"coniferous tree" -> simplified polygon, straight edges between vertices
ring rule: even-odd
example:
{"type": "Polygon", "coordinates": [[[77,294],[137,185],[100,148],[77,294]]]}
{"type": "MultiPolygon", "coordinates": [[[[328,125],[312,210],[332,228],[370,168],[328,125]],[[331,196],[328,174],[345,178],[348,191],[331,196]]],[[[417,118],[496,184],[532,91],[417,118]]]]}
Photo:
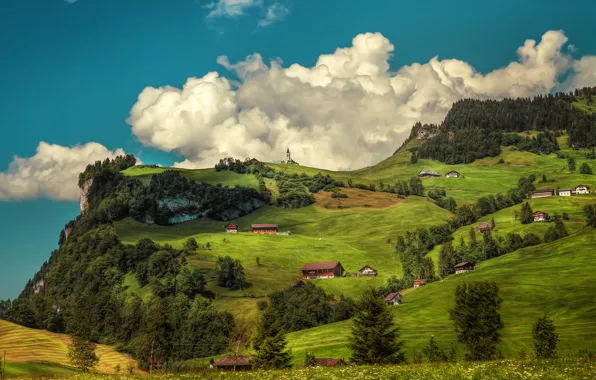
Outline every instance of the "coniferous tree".
{"type": "Polygon", "coordinates": [[[357,304],[356,312],[353,318],[352,336],[349,339],[349,346],[352,352],[351,361],[357,364],[381,364],[400,363],[405,361],[405,357],[402,351],[403,342],[398,341],[399,337],[399,332],[398,327],[394,326],[393,320],[393,316],[389,308],[378,294],[377,289],[367,289],[357,304]]]}
{"type": "Polygon", "coordinates": [[[576,163],[574,158],[573,157],[569,157],[567,160],[568,168],[569,171],[574,172],[576,171],[576,163]]]}
{"type": "Polygon", "coordinates": [[[286,349],[287,340],[284,333],[280,326],[279,320],[270,307],[267,307],[263,312],[261,318],[256,334],[253,340],[253,347],[256,352],[253,358],[252,362],[256,369],[274,369],[287,368],[291,367],[291,354],[286,349]]]}
{"type": "Polygon", "coordinates": [[[545,234],[544,239],[545,242],[551,242],[565,237],[569,235],[563,222],[560,217],[555,219],[554,224],[549,228],[545,234]]]}
{"type": "Polygon", "coordinates": [[[185,243],[185,249],[189,251],[193,251],[199,248],[197,241],[194,238],[190,237],[192,238],[188,238],[185,243]]]}
{"type": "Polygon", "coordinates": [[[586,216],[586,225],[592,227],[592,228],[596,228],[596,206],[594,205],[586,205],[584,208],[584,213],[586,216]]]}
{"type": "Polygon", "coordinates": [[[441,278],[444,278],[456,272],[454,267],[457,263],[458,259],[452,244],[451,242],[447,242],[441,246],[439,257],[439,274],[441,278]]]}
{"type": "Polygon", "coordinates": [[[443,362],[447,361],[447,356],[439,347],[434,335],[431,335],[428,345],[424,348],[423,352],[429,362],[433,363],[438,362],[443,362]]]}
{"type": "Polygon", "coordinates": [[[83,372],[87,372],[99,363],[99,358],[96,354],[96,344],[84,338],[77,336],[73,336],[71,339],[71,343],[68,348],[68,356],[72,364],[83,372]]]}
{"type": "Polygon", "coordinates": [[[493,231],[496,227],[496,225],[494,217],[491,219],[492,230],[493,228],[493,231]]]}
{"type": "Polygon", "coordinates": [[[314,367],[317,365],[315,356],[313,352],[307,351],[305,353],[304,367],[314,367]]]}
{"type": "Polygon", "coordinates": [[[477,246],[476,232],[474,228],[475,227],[470,227],[469,231],[470,243],[469,245],[472,250],[476,248],[477,246]]]}
{"type": "Polygon", "coordinates": [[[455,294],[455,307],[450,310],[450,317],[454,322],[455,328],[458,335],[458,341],[464,344],[467,349],[466,360],[491,360],[498,356],[498,346],[501,336],[500,331],[503,327],[499,312],[502,300],[499,296],[497,283],[491,282],[475,282],[467,283],[458,284],[455,294]]]}
{"type": "Polygon", "coordinates": [[[584,162],[580,167],[580,173],[582,174],[586,174],[591,175],[592,173],[592,169],[588,164],[584,162]]]}
{"type": "Polygon", "coordinates": [[[556,328],[552,319],[547,316],[537,319],[533,326],[534,350],[535,348],[536,357],[541,358],[551,358],[555,357],[557,344],[559,340],[559,335],[556,331],[556,328]]]}

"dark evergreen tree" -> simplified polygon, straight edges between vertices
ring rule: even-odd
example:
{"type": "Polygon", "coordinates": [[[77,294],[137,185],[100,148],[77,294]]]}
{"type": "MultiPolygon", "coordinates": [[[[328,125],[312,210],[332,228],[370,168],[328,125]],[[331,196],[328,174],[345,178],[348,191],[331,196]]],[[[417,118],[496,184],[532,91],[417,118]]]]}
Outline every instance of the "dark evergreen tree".
{"type": "Polygon", "coordinates": [[[195,239],[191,237],[186,240],[184,248],[189,251],[193,251],[199,248],[198,244],[195,239]]]}
{"type": "Polygon", "coordinates": [[[441,246],[439,257],[439,274],[441,278],[444,278],[456,272],[454,266],[455,266],[459,260],[451,242],[447,242],[441,246]]]}
{"type": "Polygon", "coordinates": [[[574,158],[573,157],[569,157],[567,160],[568,168],[569,171],[574,172],[576,171],[576,163],[574,158]]]}
{"type": "Polygon", "coordinates": [[[592,168],[588,164],[584,162],[580,167],[580,173],[582,174],[591,175],[592,173],[592,168]]]}
{"type": "Polygon", "coordinates": [[[596,206],[594,205],[588,205],[584,206],[584,213],[586,217],[586,225],[592,227],[592,228],[596,228],[596,206]]]}
{"type": "Polygon", "coordinates": [[[556,331],[556,328],[552,319],[547,316],[537,319],[533,326],[533,334],[535,354],[537,358],[551,358],[555,357],[557,344],[559,340],[559,335],[556,331]]]}
{"type": "Polygon", "coordinates": [[[72,365],[83,372],[87,372],[99,363],[99,358],[96,354],[96,344],[84,338],[77,336],[72,336],[70,345],[68,347],[68,356],[72,365]]]}
{"type": "Polygon", "coordinates": [[[349,339],[349,346],[352,352],[351,361],[357,364],[379,364],[400,363],[405,361],[404,353],[402,351],[403,342],[399,342],[399,333],[398,328],[393,325],[393,316],[389,308],[378,294],[377,289],[368,289],[357,303],[356,312],[353,318],[352,336],[349,339]]]}
{"type": "Polygon", "coordinates": [[[317,364],[316,359],[314,353],[309,351],[305,351],[305,354],[304,367],[315,367],[317,364]]]}
{"type": "Polygon", "coordinates": [[[291,354],[286,349],[286,341],[285,334],[281,328],[277,317],[269,306],[263,311],[260,322],[253,340],[253,347],[256,353],[253,357],[252,363],[256,369],[271,369],[290,368],[291,354]]]}
{"type": "Polygon", "coordinates": [[[560,218],[556,218],[554,224],[550,227],[545,234],[544,239],[545,242],[551,242],[565,237],[569,235],[563,222],[560,218]]]}
{"type": "Polygon", "coordinates": [[[438,344],[433,334],[431,336],[427,346],[425,347],[423,352],[429,362],[433,363],[438,362],[443,362],[447,361],[447,355],[440,349],[438,344]]]}

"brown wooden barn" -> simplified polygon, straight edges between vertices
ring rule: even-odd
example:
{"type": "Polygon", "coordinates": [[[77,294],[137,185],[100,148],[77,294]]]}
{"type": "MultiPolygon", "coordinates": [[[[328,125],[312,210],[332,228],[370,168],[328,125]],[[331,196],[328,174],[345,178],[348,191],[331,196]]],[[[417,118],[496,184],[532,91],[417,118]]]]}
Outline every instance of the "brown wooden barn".
{"type": "Polygon", "coordinates": [[[321,263],[313,263],[305,264],[302,268],[302,279],[322,279],[326,278],[343,277],[344,269],[340,262],[323,262],[321,263]]]}
{"type": "Polygon", "coordinates": [[[238,355],[236,356],[229,356],[223,357],[214,362],[213,367],[222,370],[240,371],[245,370],[252,370],[252,365],[250,362],[250,356],[244,355],[238,355]]]}
{"type": "Polygon", "coordinates": [[[276,224],[253,224],[250,232],[251,232],[255,234],[277,234],[278,232],[278,225],[276,224]]]}

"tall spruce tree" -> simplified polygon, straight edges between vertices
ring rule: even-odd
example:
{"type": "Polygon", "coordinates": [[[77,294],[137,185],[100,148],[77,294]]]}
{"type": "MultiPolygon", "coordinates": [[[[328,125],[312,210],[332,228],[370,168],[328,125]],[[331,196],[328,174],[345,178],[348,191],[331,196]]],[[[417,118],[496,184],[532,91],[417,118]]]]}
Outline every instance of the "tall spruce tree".
{"type": "Polygon", "coordinates": [[[96,344],[89,341],[89,340],[79,336],[71,336],[71,343],[68,348],[68,356],[72,364],[83,372],[87,372],[99,363],[99,358],[96,354],[96,344]]]}
{"type": "Polygon", "coordinates": [[[503,327],[499,312],[502,301],[498,294],[499,290],[497,284],[493,282],[465,282],[457,286],[455,294],[455,307],[450,310],[450,317],[454,322],[455,328],[458,335],[458,341],[464,344],[467,350],[466,360],[490,360],[495,358],[499,355],[498,346],[501,336],[500,331],[503,327]]]}
{"type": "Polygon", "coordinates": [[[291,367],[291,354],[286,349],[287,342],[284,331],[280,328],[280,324],[278,319],[269,305],[263,312],[256,334],[253,340],[253,347],[256,353],[253,357],[252,364],[259,369],[274,369],[287,368],[291,367]]]}
{"type": "Polygon", "coordinates": [[[537,319],[533,326],[533,333],[535,353],[537,358],[551,358],[555,357],[557,344],[559,340],[559,335],[556,331],[556,328],[552,319],[547,316],[537,319]]]}
{"type": "Polygon", "coordinates": [[[452,244],[451,242],[447,242],[441,246],[439,257],[439,274],[442,279],[454,273],[455,269],[454,267],[457,263],[458,259],[452,244]]]}
{"type": "Polygon", "coordinates": [[[429,362],[433,363],[436,362],[444,362],[448,360],[447,356],[439,347],[438,343],[433,335],[431,335],[428,345],[424,348],[423,352],[429,362]]]}
{"type": "Polygon", "coordinates": [[[349,346],[352,352],[351,361],[357,364],[381,364],[400,363],[405,361],[405,357],[402,351],[403,342],[398,341],[399,337],[399,328],[393,324],[393,316],[389,308],[378,294],[378,290],[371,288],[364,292],[361,299],[357,302],[356,312],[353,318],[352,336],[349,339],[349,346]]]}
{"type": "Polygon", "coordinates": [[[592,227],[592,228],[596,228],[596,206],[594,205],[586,205],[584,208],[584,213],[586,216],[586,225],[592,227]]]}
{"type": "Polygon", "coordinates": [[[551,242],[565,237],[569,235],[563,222],[560,217],[556,218],[554,224],[549,228],[545,234],[544,239],[545,242],[551,242]]]}

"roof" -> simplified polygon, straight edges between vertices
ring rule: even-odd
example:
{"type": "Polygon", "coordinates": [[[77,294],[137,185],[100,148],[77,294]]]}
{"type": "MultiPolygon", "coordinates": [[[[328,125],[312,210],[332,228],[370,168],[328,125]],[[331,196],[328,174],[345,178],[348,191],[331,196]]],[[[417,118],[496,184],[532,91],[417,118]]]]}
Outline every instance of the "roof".
{"type": "Polygon", "coordinates": [[[534,215],[539,214],[546,214],[546,212],[540,211],[536,211],[533,213],[534,215]]]}
{"type": "Polygon", "coordinates": [[[422,282],[424,283],[428,280],[424,279],[417,279],[413,281],[416,282],[422,282]]]}
{"type": "Polygon", "coordinates": [[[489,222],[482,222],[484,223],[480,223],[477,227],[478,228],[492,228],[492,224],[489,222]]]}
{"type": "Polygon", "coordinates": [[[420,174],[424,174],[435,175],[440,176],[440,174],[439,173],[435,171],[429,170],[428,171],[423,169],[423,170],[420,171],[419,176],[420,174]]]}
{"type": "Polygon", "coordinates": [[[278,225],[276,224],[252,224],[252,228],[278,228],[278,225]]]}
{"type": "Polygon", "coordinates": [[[339,261],[337,262],[331,262],[311,263],[306,264],[305,263],[301,270],[316,270],[333,269],[339,265],[341,265],[339,261]]]}
{"type": "Polygon", "coordinates": [[[242,355],[238,355],[238,357],[223,357],[214,362],[213,366],[243,366],[250,365],[250,357],[248,356],[242,355]]]}
{"type": "Polygon", "coordinates": [[[464,267],[468,265],[474,265],[473,263],[467,262],[462,262],[457,264],[456,263],[455,268],[464,267]]]}
{"type": "Polygon", "coordinates": [[[397,292],[393,292],[391,293],[384,298],[384,301],[387,302],[388,302],[392,300],[398,295],[400,294],[397,292]]]}
{"type": "Polygon", "coordinates": [[[452,170],[447,173],[445,174],[455,173],[459,174],[460,173],[454,170],[452,170]]]}
{"type": "Polygon", "coordinates": [[[325,358],[316,358],[315,360],[317,365],[319,366],[330,367],[336,366],[341,362],[345,363],[346,364],[344,360],[343,359],[325,358]]]}
{"type": "Polygon", "coordinates": [[[376,269],[373,268],[369,265],[367,264],[359,270],[359,272],[363,271],[365,268],[369,268],[374,271],[377,272],[376,269]]]}
{"type": "Polygon", "coordinates": [[[584,187],[589,189],[590,187],[586,185],[581,185],[581,184],[577,186],[576,185],[576,189],[580,187],[584,187]]]}

